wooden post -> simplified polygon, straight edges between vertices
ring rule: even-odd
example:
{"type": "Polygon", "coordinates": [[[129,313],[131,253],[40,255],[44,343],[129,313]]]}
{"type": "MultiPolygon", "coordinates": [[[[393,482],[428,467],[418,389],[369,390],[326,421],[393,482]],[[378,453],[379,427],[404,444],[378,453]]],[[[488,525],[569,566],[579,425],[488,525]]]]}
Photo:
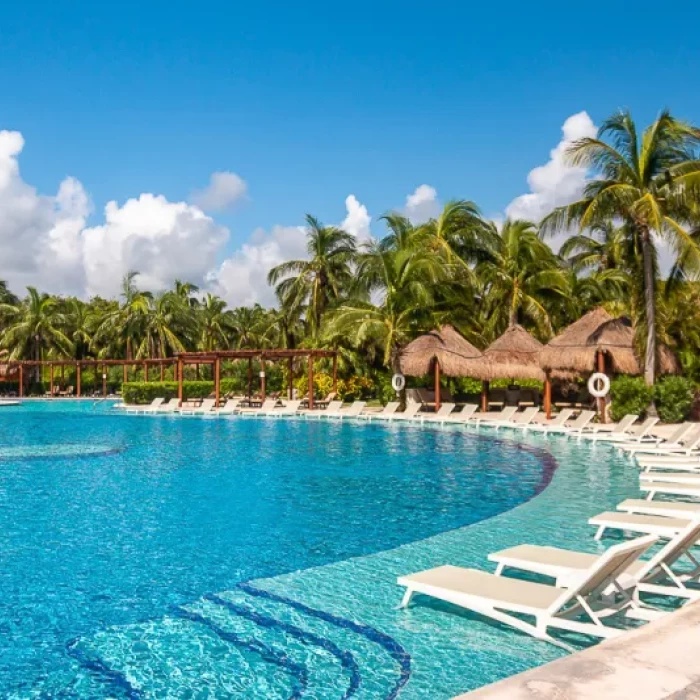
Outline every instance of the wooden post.
{"type": "Polygon", "coordinates": [[[64,373],[65,368],[65,364],[62,363],[60,366],[61,368],[61,380],[62,388],[65,389],[65,371],[64,373]]]}
{"type": "Polygon", "coordinates": [[[547,371],[546,375],[544,387],[544,409],[546,414],[546,418],[549,419],[551,418],[551,380],[550,373],[547,371]]]}
{"type": "Polygon", "coordinates": [[[220,404],[220,359],[217,354],[214,363],[215,391],[215,408],[219,408],[220,404]]]}
{"type": "Polygon", "coordinates": [[[291,401],[293,398],[293,359],[291,356],[288,361],[288,399],[291,401]]]}
{"type": "Polygon", "coordinates": [[[333,355],[333,392],[337,394],[337,353],[333,355]]]}
{"type": "Polygon", "coordinates": [[[265,362],[263,357],[261,356],[260,364],[261,364],[260,376],[260,380],[261,393],[262,401],[265,401],[266,395],[266,383],[265,362]]]}
{"type": "Polygon", "coordinates": [[[308,409],[313,411],[314,405],[314,379],[313,356],[309,354],[308,361],[308,409]]]}
{"type": "Polygon", "coordinates": [[[248,359],[248,399],[252,398],[252,359],[250,356],[248,359]]]}
{"type": "Polygon", "coordinates": [[[107,394],[107,366],[103,363],[102,370],[102,388],[103,398],[106,398],[107,394]]]}
{"type": "Polygon", "coordinates": [[[23,379],[24,381],[23,372],[23,366],[21,363],[19,366],[19,375],[18,373],[19,382],[18,393],[20,398],[24,397],[23,396],[23,379]]]}
{"type": "Polygon", "coordinates": [[[435,359],[434,376],[434,382],[435,404],[435,412],[437,413],[440,409],[441,398],[440,393],[440,363],[438,358],[435,359]]]}
{"type": "Polygon", "coordinates": [[[177,370],[178,392],[178,406],[181,407],[183,402],[183,365],[182,358],[178,357],[177,362],[177,370]]]}
{"type": "Polygon", "coordinates": [[[196,363],[195,367],[196,369],[196,380],[199,381],[200,379],[200,367],[199,363],[196,363]]]}
{"type": "Polygon", "coordinates": [[[162,361],[160,364],[160,382],[163,382],[164,380],[164,364],[162,361]]]}
{"type": "Polygon", "coordinates": [[[81,396],[81,366],[80,362],[76,362],[76,379],[77,397],[80,398],[81,396]]]}
{"type": "Polygon", "coordinates": [[[123,366],[123,384],[127,383],[128,381],[128,365],[125,363],[123,366]]]}
{"type": "Polygon", "coordinates": [[[52,362],[50,365],[50,397],[54,399],[54,366],[52,362]]]}
{"type": "Polygon", "coordinates": [[[482,381],[481,406],[481,412],[487,412],[488,410],[489,381],[482,381]]]}
{"type": "Polygon", "coordinates": [[[149,381],[148,376],[148,365],[146,361],[144,361],[143,366],[144,382],[148,382],[149,381]]]}
{"type": "MultiPolygon", "coordinates": [[[[598,399],[600,419],[601,423],[605,424],[607,422],[605,397],[601,397],[603,398],[598,399]]],[[[597,353],[597,371],[601,373],[605,373],[605,361],[604,354],[600,349],[597,353]]]]}

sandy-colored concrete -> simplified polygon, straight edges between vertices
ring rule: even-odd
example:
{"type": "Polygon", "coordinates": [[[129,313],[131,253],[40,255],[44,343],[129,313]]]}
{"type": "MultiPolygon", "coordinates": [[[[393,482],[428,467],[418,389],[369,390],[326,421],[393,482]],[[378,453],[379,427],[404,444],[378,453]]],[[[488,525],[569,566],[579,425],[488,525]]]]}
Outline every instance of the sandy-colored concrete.
{"type": "Polygon", "coordinates": [[[700,700],[700,600],[672,613],[666,617],[614,639],[461,696],[458,700],[671,700],[700,700]]]}

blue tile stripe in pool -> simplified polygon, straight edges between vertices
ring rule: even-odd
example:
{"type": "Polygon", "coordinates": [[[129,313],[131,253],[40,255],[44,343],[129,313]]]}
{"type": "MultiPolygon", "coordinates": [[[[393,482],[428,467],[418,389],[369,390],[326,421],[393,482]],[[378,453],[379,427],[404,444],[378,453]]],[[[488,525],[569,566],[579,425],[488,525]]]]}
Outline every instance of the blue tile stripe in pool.
{"type": "Polygon", "coordinates": [[[410,678],[411,670],[411,658],[409,653],[393,638],[370,626],[354,622],[320,610],[315,609],[286,597],[274,594],[246,583],[240,583],[237,587],[250,595],[284,604],[298,611],[363,636],[384,648],[397,663],[400,670],[400,674],[392,689],[386,696],[386,700],[394,700],[410,678]]]}
{"type": "Polygon", "coordinates": [[[230,612],[250,620],[261,627],[269,627],[278,629],[296,638],[303,643],[317,646],[323,648],[340,661],[341,666],[349,672],[350,678],[350,683],[341,700],[346,700],[354,695],[360,686],[361,678],[359,667],[353,655],[349,652],[341,649],[331,641],[310,632],[302,630],[294,625],[280,621],[245,608],[214,594],[204,595],[204,599],[226,608],[230,612]]]}
{"type": "Polygon", "coordinates": [[[224,630],[203,616],[185,609],[179,606],[175,606],[170,610],[173,614],[196,624],[203,625],[223,640],[233,645],[256,653],[265,661],[278,666],[289,672],[296,681],[297,686],[289,697],[289,700],[296,700],[302,697],[308,685],[308,672],[304,667],[290,660],[287,655],[278,653],[266,645],[256,640],[247,641],[240,638],[237,634],[224,630]]]}
{"type": "Polygon", "coordinates": [[[79,646],[80,639],[75,639],[69,641],[66,645],[67,654],[73,658],[84,668],[104,681],[113,688],[118,691],[120,697],[123,693],[130,700],[141,700],[142,697],[138,690],[134,688],[123,674],[108,667],[102,660],[89,657],[79,646]]]}

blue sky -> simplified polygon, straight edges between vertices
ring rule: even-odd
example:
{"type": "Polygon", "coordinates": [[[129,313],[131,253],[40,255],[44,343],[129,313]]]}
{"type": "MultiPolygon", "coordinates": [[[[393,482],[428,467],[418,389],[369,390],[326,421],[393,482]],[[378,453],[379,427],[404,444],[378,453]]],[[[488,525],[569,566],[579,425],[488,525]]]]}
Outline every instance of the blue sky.
{"type": "MultiPolygon", "coordinates": [[[[617,107],[629,107],[640,122],[648,122],[665,105],[680,117],[700,122],[700,95],[695,88],[700,52],[690,32],[680,32],[673,13],[655,12],[652,20],[645,3],[608,5],[604,8],[548,3],[396,3],[137,3],[37,2],[6,5],[0,26],[1,128],[21,132],[25,145],[18,158],[23,182],[52,197],[66,176],[75,176],[92,202],[86,226],[101,225],[107,201],[123,202],[147,192],[162,195],[170,202],[187,201],[193,190],[205,188],[213,171],[231,171],[245,180],[249,194],[233,208],[208,213],[231,233],[224,242],[210,240],[218,262],[235,253],[256,229],[299,225],[307,211],[332,224],[345,219],[345,198],[352,193],[368,210],[375,235],[382,232],[375,218],[389,209],[403,207],[407,196],[423,183],[435,189],[440,201],[456,197],[474,199],[487,215],[498,215],[517,196],[528,192],[527,173],[548,161],[567,117],[585,110],[596,124],[617,107]]],[[[700,20],[700,12],[686,6],[687,27],[700,20]]]]}

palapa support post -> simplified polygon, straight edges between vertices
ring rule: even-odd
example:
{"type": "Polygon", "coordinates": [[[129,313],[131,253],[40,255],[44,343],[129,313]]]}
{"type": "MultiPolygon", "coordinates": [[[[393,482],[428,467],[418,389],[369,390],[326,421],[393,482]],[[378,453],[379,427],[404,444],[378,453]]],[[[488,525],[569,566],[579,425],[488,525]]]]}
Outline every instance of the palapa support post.
{"type": "Polygon", "coordinates": [[[293,398],[293,359],[291,356],[288,360],[288,399],[291,401],[293,398]]]}
{"type": "Polygon", "coordinates": [[[266,375],[265,362],[264,357],[261,356],[260,364],[261,368],[260,373],[260,388],[262,400],[264,402],[266,398],[266,375]]]}
{"type": "Polygon", "coordinates": [[[333,356],[333,370],[332,368],[333,376],[333,392],[337,394],[337,381],[338,383],[337,374],[337,351],[333,356]]]}
{"type": "Polygon", "coordinates": [[[217,355],[214,361],[215,397],[215,408],[219,409],[220,403],[220,359],[217,355]]]}
{"type": "Polygon", "coordinates": [[[77,397],[80,398],[81,396],[81,364],[78,360],[76,363],[76,377],[77,397]]]}
{"type": "Polygon", "coordinates": [[[18,393],[20,398],[22,398],[24,393],[23,388],[23,378],[24,380],[23,373],[23,366],[20,362],[19,367],[19,372],[18,376],[19,380],[18,393]]]}
{"type": "Polygon", "coordinates": [[[126,362],[125,362],[123,366],[123,384],[126,384],[128,381],[128,366],[126,362]]]}
{"type": "Polygon", "coordinates": [[[309,354],[308,359],[308,409],[313,411],[314,407],[314,377],[313,356],[309,354]]]}
{"type": "Polygon", "coordinates": [[[182,408],[183,398],[183,364],[182,359],[178,356],[177,363],[177,370],[178,392],[178,406],[182,408]]]}
{"type": "Polygon", "coordinates": [[[482,381],[481,404],[481,412],[487,412],[488,410],[489,381],[482,381]]]}
{"type": "Polygon", "coordinates": [[[544,386],[544,410],[546,414],[546,418],[549,419],[551,418],[551,377],[549,372],[547,371],[544,386]]]}
{"type": "Polygon", "coordinates": [[[52,362],[50,365],[50,397],[54,399],[54,366],[52,362]]]}
{"type": "Polygon", "coordinates": [[[439,359],[435,357],[434,376],[434,382],[435,404],[435,412],[437,413],[440,409],[441,400],[440,381],[440,371],[441,371],[439,359]]]}
{"type": "Polygon", "coordinates": [[[196,373],[196,380],[199,381],[200,379],[200,367],[199,363],[196,363],[195,367],[196,373]]]}
{"type": "Polygon", "coordinates": [[[146,361],[144,361],[143,366],[144,382],[148,382],[149,381],[148,372],[148,365],[146,361]]]}
{"type": "MultiPolygon", "coordinates": [[[[598,400],[600,419],[601,423],[605,424],[607,422],[606,409],[606,398],[601,396],[598,400]]],[[[605,374],[605,362],[604,353],[598,349],[597,354],[597,372],[605,374]]]]}

